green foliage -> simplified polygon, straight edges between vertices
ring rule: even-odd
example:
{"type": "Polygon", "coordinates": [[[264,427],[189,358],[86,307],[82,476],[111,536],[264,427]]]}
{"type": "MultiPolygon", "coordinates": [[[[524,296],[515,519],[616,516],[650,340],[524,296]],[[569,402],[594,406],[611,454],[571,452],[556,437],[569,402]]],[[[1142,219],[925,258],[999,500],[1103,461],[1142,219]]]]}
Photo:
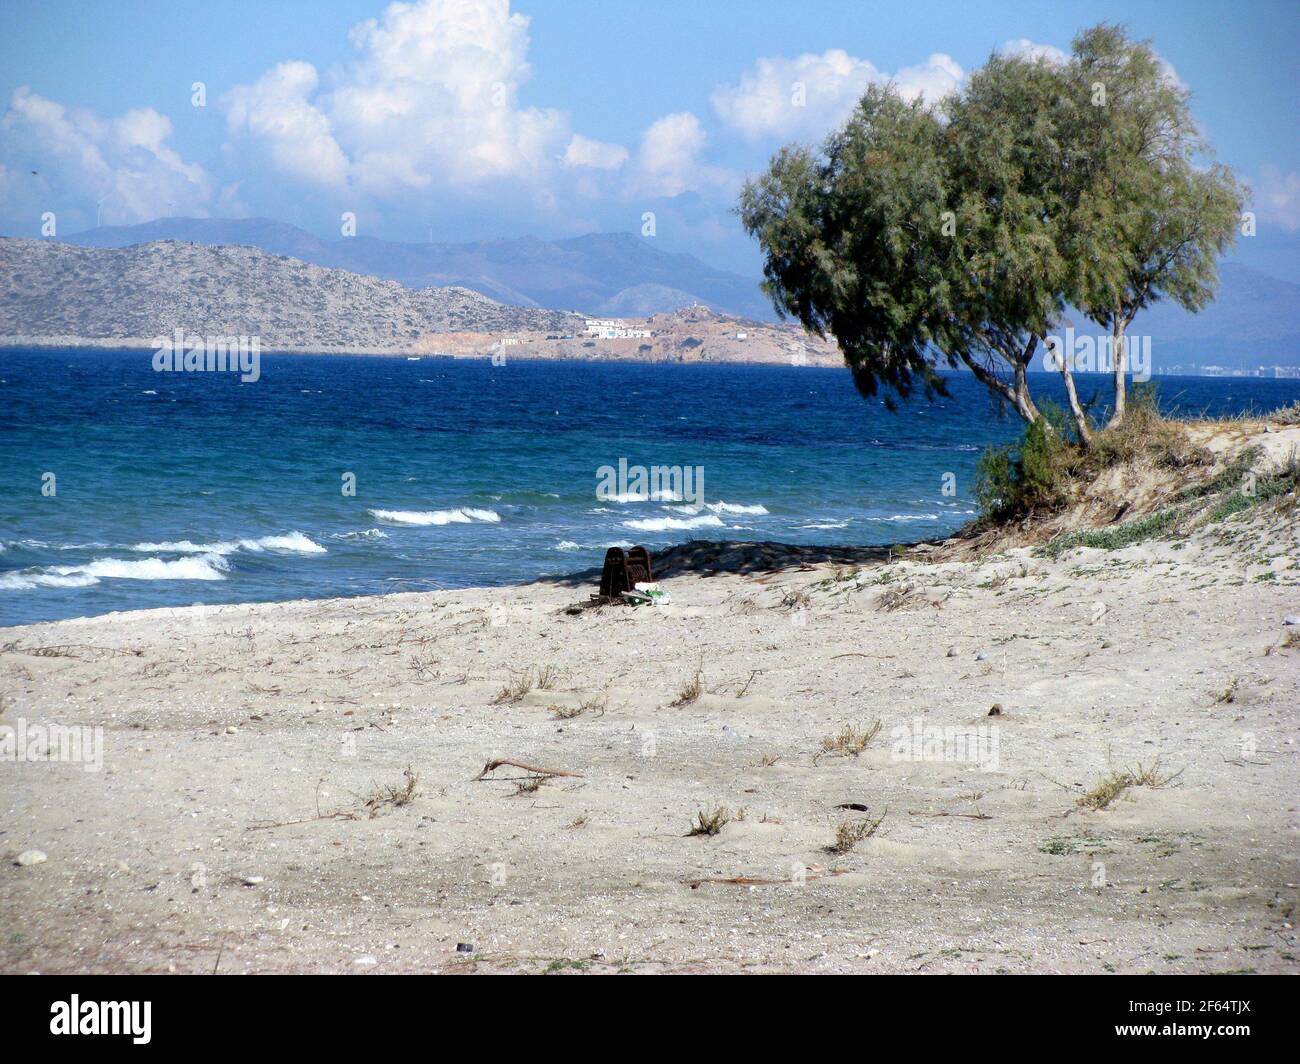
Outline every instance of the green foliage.
{"type": "Polygon", "coordinates": [[[1052,420],[1060,420],[1060,410],[1053,408],[1053,412],[1029,423],[1018,445],[987,449],[978,464],[975,495],[985,521],[996,521],[1025,516],[1035,511],[1050,507],[1059,502],[1063,491],[1061,484],[1061,460],[1065,446],[1060,431],[1052,426],[1052,420]]]}
{"type": "Polygon", "coordinates": [[[1113,328],[1117,318],[1126,325],[1136,312],[1164,297],[1189,310],[1199,310],[1211,300],[1217,285],[1216,259],[1235,238],[1244,192],[1228,168],[1214,164],[1189,108],[1190,94],[1172,75],[1148,42],[1130,40],[1121,27],[1102,24],[1082,32],[1074,39],[1072,60],[1062,71],[1062,108],[1067,132],[1060,161],[1063,253],[1069,265],[1071,301],[1097,323],[1113,328]]]}
{"type": "Polygon", "coordinates": [[[1167,508],[1133,521],[1103,529],[1074,531],[1058,537],[1042,548],[1045,555],[1055,558],[1072,547],[1087,547],[1109,550],[1119,549],[1152,538],[1169,530],[1176,524],[1180,511],[1176,508],[1167,508]]]}
{"type": "Polygon", "coordinates": [[[890,87],[870,87],[845,127],[828,138],[819,154],[795,145],[780,150],[763,176],[746,184],[737,209],[747,230],[758,239],[765,255],[764,286],[779,313],[796,317],[808,330],[835,335],[862,395],[873,396],[881,383],[905,398],[919,383],[928,393],[942,391],[942,382],[935,374],[929,347],[949,317],[944,243],[940,236],[944,208],[942,130],[937,117],[919,102],[907,103],[890,87]]]}

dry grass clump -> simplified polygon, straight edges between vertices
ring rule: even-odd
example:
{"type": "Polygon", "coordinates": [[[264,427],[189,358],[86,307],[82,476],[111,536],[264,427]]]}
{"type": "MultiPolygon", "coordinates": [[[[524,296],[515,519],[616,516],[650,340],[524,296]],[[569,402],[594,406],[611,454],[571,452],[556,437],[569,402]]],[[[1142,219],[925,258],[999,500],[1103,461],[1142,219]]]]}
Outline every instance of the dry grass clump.
{"type": "Polygon", "coordinates": [[[822,738],[822,750],[815,758],[815,760],[827,754],[838,753],[857,757],[881,730],[881,721],[877,719],[870,724],[863,726],[848,724],[840,731],[822,738]]]}
{"type": "Polygon", "coordinates": [[[541,775],[535,775],[522,778],[516,781],[516,789],[510,796],[521,796],[536,793],[544,783],[545,783],[552,777],[541,775]]]}
{"type": "Polygon", "coordinates": [[[514,703],[518,702],[533,689],[534,681],[531,671],[525,670],[524,672],[512,675],[492,700],[492,704],[514,703]]]}
{"type": "Polygon", "coordinates": [[[493,704],[515,703],[519,701],[535,688],[541,690],[552,690],[559,678],[559,669],[549,664],[534,670],[526,669],[519,673],[512,673],[511,678],[505,683],[492,700],[493,704]]]}
{"type": "Polygon", "coordinates": [[[1130,787],[1164,788],[1181,776],[1183,770],[1169,774],[1163,774],[1160,770],[1158,756],[1148,768],[1139,764],[1132,770],[1113,771],[1102,777],[1096,785],[1077,800],[1078,805],[1095,810],[1105,809],[1130,787]]]}
{"type": "Polygon", "coordinates": [[[885,612],[891,612],[908,607],[914,602],[917,594],[916,588],[910,584],[903,584],[888,589],[879,596],[876,602],[876,609],[885,612]]]}
{"type": "Polygon", "coordinates": [[[813,599],[807,592],[796,589],[791,589],[784,592],[777,608],[790,611],[809,608],[813,605],[813,599]]]}
{"type": "Polygon", "coordinates": [[[1212,465],[1215,460],[1213,453],[1191,441],[1184,426],[1175,420],[1167,419],[1160,414],[1153,390],[1135,389],[1120,426],[1096,433],[1089,451],[1079,456],[1078,471],[1094,474],[1110,466],[1144,459],[1161,468],[1174,469],[1212,465]]]}
{"type": "Polygon", "coordinates": [[[1225,689],[1216,695],[1215,700],[1215,704],[1231,704],[1236,701],[1241,683],[1241,679],[1238,677],[1232,680],[1225,689]]]}
{"type": "Polygon", "coordinates": [[[733,819],[730,810],[720,805],[710,812],[699,810],[686,837],[701,836],[715,836],[721,831],[723,827],[733,819]]]}
{"type": "Polygon", "coordinates": [[[418,776],[408,764],[404,774],[404,783],[376,786],[365,796],[362,803],[372,818],[376,816],[385,808],[398,808],[411,803],[418,795],[418,776]]]}
{"type": "Polygon", "coordinates": [[[585,700],[575,705],[564,706],[556,704],[548,707],[551,712],[556,719],[565,720],[575,719],[587,713],[592,713],[596,716],[602,716],[606,711],[608,704],[608,694],[603,694],[585,700]]]}
{"type": "Polygon", "coordinates": [[[413,656],[408,667],[414,673],[417,680],[421,682],[428,682],[438,678],[439,673],[438,669],[439,659],[432,653],[413,656]]]}
{"type": "Polygon", "coordinates": [[[679,691],[678,696],[670,705],[674,707],[680,707],[694,703],[705,692],[702,665],[697,667],[693,675],[683,685],[679,691]]]}
{"type": "Polygon", "coordinates": [[[869,818],[849,818],[841,821],[837,826],[834,842],[827,849],[829,853],[846,854],[852,851],[859,842],[874,835],[882,823],[887,813],[887,808],[880,817],[873,820],[869,818]]]}
{"type": "Polygon", "coordinates": [[[1285,426],[1300,425],[1300,399],[1289,406],[1275,411],[1263,419],[1270,423],[1285,426]]]}

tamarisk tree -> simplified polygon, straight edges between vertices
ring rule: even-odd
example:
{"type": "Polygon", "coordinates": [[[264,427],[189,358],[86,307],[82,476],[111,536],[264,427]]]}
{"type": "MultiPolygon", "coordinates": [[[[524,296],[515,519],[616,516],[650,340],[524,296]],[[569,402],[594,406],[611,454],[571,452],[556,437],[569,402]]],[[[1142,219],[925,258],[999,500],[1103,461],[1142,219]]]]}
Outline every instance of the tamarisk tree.
{"type": "Polygon", "coordinates": [[[1111,425],[1119,424],[1125,413],[1126,331],[1139,311],[1165,297],[1194,312],[1212,301],[1218,284],[1217,259],[1235,237],[1243,205],[1243,190],[1227,167],[1209,163],[1210,151],[1199,135],[1189,107],[1189,92],[1147,44],[1129,40],[1120,28],[1101,24],[1080,34],[1074,42],[1072,60],[1061,72],[1065,98],[1060,119],[1069,136],[1063,139],[1060,181],[1066,218],[1060,232],[1070,270],[1069,299],[1090,318],[1110,331],[1115,383],[1111,425]]]}
{"type": "MultiPolygon", "coordinates": [[[[1030,424],[1042,417],[1028,387],[1027,370],[1069,305],[1112,332],[1116,393],[1111,425],[1123,418],[1125,391],[1124,332],[1139,310],[1166,296],[1195,311],[1212,299],[1217,282],[1215,261],[1234,236],[1243,193],[1228,169],[1195,164],[1209,156],[1190,115],[1187,93],[1147,44],[1132,41],[1118,28],[1100,25],[1078,36],[1068,62],[996,54],[955,93],[932,105],[904,100],[892,86],[870,86],[848,121],[818,148],[787,146],[742,191],[737,213],[764,253],[764,286],[778,312],[838,341],[859,392],[870,398],[884,385],[887,405],[920,389],[927,395],[945,392],[940,367],[964,367],[1030,424]]],[[[1068,354],[1056,352],[1080,443],[1088,444],[1090,426],[1076,396],[1068,354]]]]}

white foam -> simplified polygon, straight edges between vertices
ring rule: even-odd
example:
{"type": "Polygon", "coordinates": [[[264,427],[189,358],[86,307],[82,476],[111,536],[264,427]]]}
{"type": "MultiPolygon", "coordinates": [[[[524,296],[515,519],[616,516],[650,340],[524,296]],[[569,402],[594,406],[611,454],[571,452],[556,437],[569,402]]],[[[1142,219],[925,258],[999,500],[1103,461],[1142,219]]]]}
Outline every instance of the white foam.
{"type": "Polygon", "coordinates": [[[221,555],[209,554],[170,560],[155,558],[128,560],[108,558],[96,560],[81,566],[55,566],[48,571],[61,575],[83,575],[99,578],[149,580],[222,580],[230,565],[221,555]]]}
{"type": "Polygon", "coordinates": [[[81,587],[99,583],[97,578],[87,575],[60,575],[37,570],[30,570],[23,572],[16,572],[0,575],[0,590],[28,590],[40,587],[81,587]]]}
{"type": "Polygon", "coordinates": [[[335,534],[334,538],[344,540],[367,539],[381,539],[388,538],[386,533],[380,529],[376,528],[372,528],[362,531],[352,531],[344,533],[335,534]]]}
{"type": "Polygon", "coordinates": [[[706,505],[712,512],[719,513],[765,515],[769,513],[766,507],[761,504],[748,505],[740,504],[735,504],[719,501],[721,502],[706,505]]]}
{"type": "Polygon", "coordinates": [[[680,502],[684,500],[684,496],[680,493],[669,490],[660,490],[652,492],[627,492],[598,494],[599,501],[623,503],[655,501],[656,502],[680,502]]]}
{"type": "Polygon", "coordinates": [[[195,543],[189,540],[138,543],[131,546],[131,550],[141,553],[165,552],[170,553],[227,555],[240,551],[259,553],[269,550],[292,553],[313,554],[327,553],[326,549],[299,531],[294,531],[287,534],[209,543],[195,543]]]}
{"type": "Polygon", "coordinates": [[[376,519],[390,523],[417,526],[428,526],[476,522],[498,523],[501,519],[499,514],[493,511],[463,507],[450,510],[430,511],[411,511],[372,509],[369,511],[376,519]]]}
{"type": "Polygon", "coordinates": [[[230,565],[222,555],[204,554],[169,560],[158,558],[136,559],[98,559],[83,565],[61,565],[6,574],[0,578],[0,590],[24,590],[40,587],[84,587],[96,584],[102,579],[159,580],[222,580],[230,565]]]}
{"type": "Polygon", "coordinates": [[[44,550],[91,550],[108,548],[109,544],[102,542],[74,543],[50,543],[43,541],[31,539],[24,539],[20,540],[11,540],[6,543],[0,543],[0,551],[10,547],[23,549],[44,550]]]}
{"type": "Polygon", "coordinates": [[[693,515],[701,513],[704,508],[715,514],[737,514],[766,515],[770,513],[765,506],[761,504],[749,505],[729,503],[724,501],[713,503],[706,503],[702,506],[694,505],[672,506],[667,508],[674,511],[693,515]]]}
{"type": "Polygon", "coordinates": [[[628,521],[624,522],[625,527],[646,531],[685,530],[706,527],[723,527],[723,521],[715,515],[704,515],[691,518],[657,518],[628,521]]]}
{"type": "Polygon", "coordinates": [[[326,548],[316,543],[300,531],[294,531],[284,535],[263,537],[256,540],[239,540],[241,549],[256,551],[269,550],[311,554],[326,553],[326,548]]]}

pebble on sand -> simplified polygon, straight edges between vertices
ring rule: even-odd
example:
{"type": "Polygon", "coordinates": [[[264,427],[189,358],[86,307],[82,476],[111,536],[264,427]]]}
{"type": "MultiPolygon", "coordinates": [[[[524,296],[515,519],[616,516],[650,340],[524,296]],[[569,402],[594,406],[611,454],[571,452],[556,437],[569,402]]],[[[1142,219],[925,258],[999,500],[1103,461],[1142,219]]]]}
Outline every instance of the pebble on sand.
{"type": "Polygon", "coordinates": [[[43,863],[47,860],[47,856],[43,851],[32,849],[21,852],[18,856],[15,863],[19,866],[25,867],[43,863]]]}
{"type": "Polygon", "coordinates": [[[1300,625],[1300,615],[1296,614],[1292,614],[1284,617],[1283,623],[1288,626],[1295,625],[1300,625]]]}

